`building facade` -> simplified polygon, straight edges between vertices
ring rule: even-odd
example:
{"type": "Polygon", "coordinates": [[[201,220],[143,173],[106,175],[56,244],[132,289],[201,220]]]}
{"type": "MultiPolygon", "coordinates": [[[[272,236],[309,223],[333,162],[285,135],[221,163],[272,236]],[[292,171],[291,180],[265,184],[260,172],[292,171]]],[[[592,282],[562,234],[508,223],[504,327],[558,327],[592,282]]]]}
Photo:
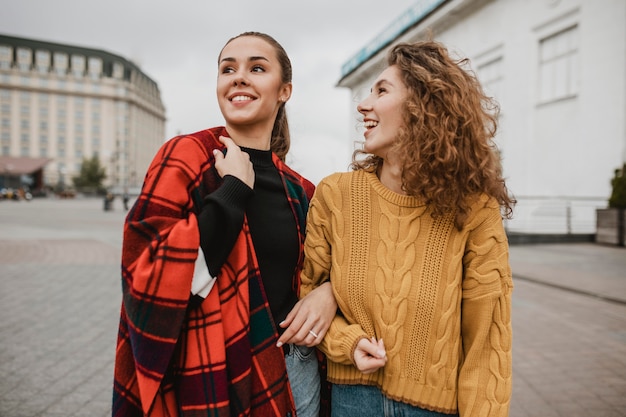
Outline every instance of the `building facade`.
{"type": "MultiPolygon", "coordinates": [[[[454,54],[470,58],[472,68],[488,93],[496,98],[501,107],[499,132],[495,140],[502,154],[504,172],[509,187],[518,201],[513,220],[506,221],[509,232],[595,234],[595,208],[607,207],[612,175],[626,160],[626,0],[420,0],[344,65],[338,86],[351,89],[357,102],[368,94],[371,84],[384,65],[385,55],[391,45],[400,42],[411,42],[431,37],[446,44],[454,54]]],[[[361,139],[354,134],[354,146],[360,146],[361,139]]]]}
{"type": "Polygon", "coordinates": [[[83,160],[97,156],[107,175],[105,185],[118,193],[125,188],[134,189],[140,187],[147,168],[157,149],[165,140],[165,110],[157,83],[149,77],[136,65],[123,57],[101,50],[16,37],[0,35],[0,156],[22,158],[49,158],[43,170],[43,183],[50,188],[72,187],[72,178],[79,173],[83,160]]]}

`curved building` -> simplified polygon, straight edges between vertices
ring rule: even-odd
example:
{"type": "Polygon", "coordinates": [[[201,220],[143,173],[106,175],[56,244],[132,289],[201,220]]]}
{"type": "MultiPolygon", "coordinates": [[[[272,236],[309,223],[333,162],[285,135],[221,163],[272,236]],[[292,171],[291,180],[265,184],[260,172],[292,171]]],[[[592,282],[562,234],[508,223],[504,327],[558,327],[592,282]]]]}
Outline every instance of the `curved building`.
{"type": "MultiPolygon", "coordinates": [[[[95,155],[106,170],[105,185],[118,192],[125,188],[133,189],[141,186],[144,174],[155,152],[165,139],[165,110],[157,83],[148,76],[134,63],[120,56],[102,50],[9,36],[0,34],[0,157],[18,160],[29,158],[48,161],[42,169],[39,186],[64,188],[73,184],[72,178],[78,174],[84,159],[90,159],[95,155]]],[[[10,174],[5,167],[0,168],[6,178],[10,174]]]]}

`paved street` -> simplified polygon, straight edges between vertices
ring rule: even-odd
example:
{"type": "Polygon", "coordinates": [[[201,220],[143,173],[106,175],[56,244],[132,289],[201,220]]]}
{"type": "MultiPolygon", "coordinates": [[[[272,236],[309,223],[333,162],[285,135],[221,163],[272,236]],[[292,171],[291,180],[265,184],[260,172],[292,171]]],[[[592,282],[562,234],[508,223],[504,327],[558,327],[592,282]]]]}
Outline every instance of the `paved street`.
{"type": "MultiPolygon", "coordinates": [[[[100,199],[37,199],[30,202],[0,201],[0,417],[102,417],[110,415],[112,368],[121,295],[119,269],[122,224],[125,214],[118,199],[112,212],[104,212],[100,199]]],[[[626,249],[587,243],[511,246],[511,257],[515,287],[513,298],[514,356],[514,379],[511,417],[599,417],[626,416],[626,249]]]]}

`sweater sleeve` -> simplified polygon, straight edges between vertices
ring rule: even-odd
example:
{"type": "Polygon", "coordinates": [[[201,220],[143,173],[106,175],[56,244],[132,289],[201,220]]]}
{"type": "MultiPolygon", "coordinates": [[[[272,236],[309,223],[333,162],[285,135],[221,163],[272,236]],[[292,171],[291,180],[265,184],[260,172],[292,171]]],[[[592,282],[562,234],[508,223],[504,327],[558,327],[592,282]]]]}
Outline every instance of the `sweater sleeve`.
{"type": "MultiPolygon", "coordinates": [[[[331,274],[332,264],[332,247],[336,234],[332,229],[334,223],[333,216],[341,215],[341,213],[333,213],[333,199],[340,198],[340,191],[332,185],[332,176],[321,181],[316,189],[310,205],[307,220],[307,231],[304,249],[304,263],[301,275],[301,298],[306,295],[315,288],[328,280],[332,280],[331,274]]],[[[368,337],[359,324],[349,324],[339,310],[322,341],[318,347],[331,361],[342,364],[353,365],[353,353],[357,343],[361,338],[368,337]]],[[[333,286],[333,293],[336,299],[340,299],[333,286]]]]}
{"type": "Polygon", "coordinates": [[[301,274],[301,281],[300,298],[304,297],[319,285],[328,280],[330,276],[331,260],[331,247],[330,212],[321,192],[326,186],[323,181],[316,190],[311,200],[307,216],[306,237],[304,245],[304,257],[303,268],[301,274]]]}
{"type": "Polygon", "coordinates": [[[461,324],[463,351],[463,361],[459,372],[458,391],[458,404],[460,417],[506,417],[508,413],[511,394],[512,364],[511,295],[513,285],[508,257],[508,244],[498,205],[493,203],[481,209],[468,226],[470,230],[464,257],[464,269],[461,324]]]}
{"type": "Polygon", "coordinates": [[[198,220],[200,235],[200,243],[210,275],[215,277],[231,251],[240,232],[243,224],[246,204],[254,191],[234,176],[226,175],[223,184],[216,190],[204,198],[202,210],[199,215],[198,220]]]}

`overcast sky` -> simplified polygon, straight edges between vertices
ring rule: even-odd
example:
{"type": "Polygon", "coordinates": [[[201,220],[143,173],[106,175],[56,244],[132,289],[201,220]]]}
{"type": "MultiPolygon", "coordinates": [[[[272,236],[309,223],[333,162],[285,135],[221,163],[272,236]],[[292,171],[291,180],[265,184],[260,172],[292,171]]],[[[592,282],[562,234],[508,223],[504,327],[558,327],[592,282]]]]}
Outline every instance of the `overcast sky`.
{"type": "Polygon", "coordinates": [[[224,123],[215,98],[217,56],[225,42],[231,37],[249,30],[266,32],[274,37],[285,47],[292,61],[294,91],[287,107],[292,136],[292,150],[287,160],[293,167],[317,183],[324,176],[335,171],[345,171],[350,160],[349,134],[357,127],[351,111],[356,105],[347,89],[335,87],[341,76],[341,66],[361,48],[367,45],[395,19],[414,4],[417,0],[320,0],[312,1],[290,0],[238,0],[222,1],[200,0],[116,0],[100,1],[78,0],[0,0],[0,33],[104,50],[131,60],[138,64],[146,74],[158,83],[167,114],[167,138],[179,133],[189,133],[224,123]]]}

